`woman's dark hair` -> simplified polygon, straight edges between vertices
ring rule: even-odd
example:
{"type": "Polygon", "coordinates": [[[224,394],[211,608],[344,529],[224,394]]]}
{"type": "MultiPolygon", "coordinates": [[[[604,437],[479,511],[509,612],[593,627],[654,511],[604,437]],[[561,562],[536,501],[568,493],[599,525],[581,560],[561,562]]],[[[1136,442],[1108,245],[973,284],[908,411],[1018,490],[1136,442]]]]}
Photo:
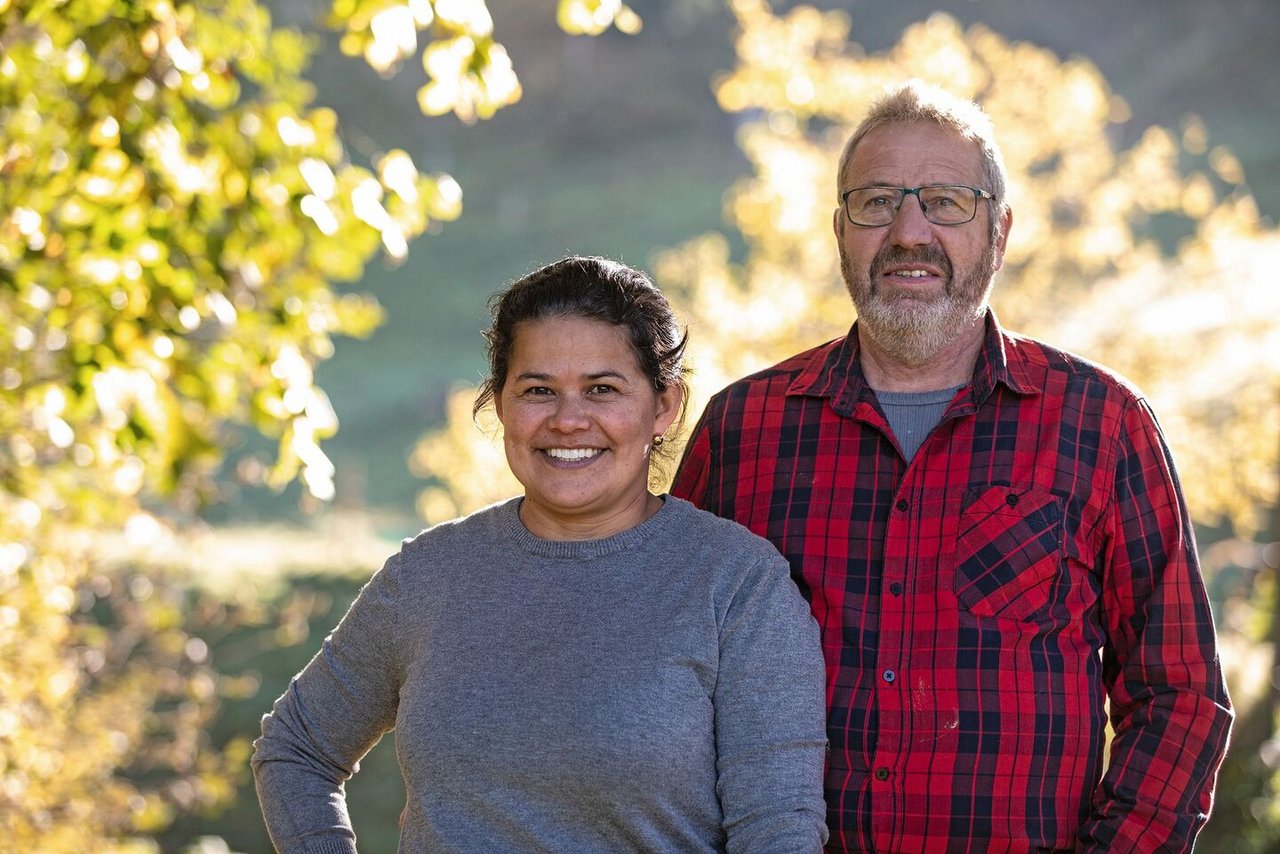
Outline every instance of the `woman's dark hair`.
{"type": "Polygon", "coordinates": [[[488,346],[489,375],[481,386],[473,410],[474,415],[501,394],[507,377],[516,328],[520,323],[559,317],[577,317],[626,327],[641,369],[659,393],[674,385],[683,391],[677,427],[683,422],[688,395],[683,359],[688,333],[681,333],[669,302],[647,275],[622,263],[601,257],[569,256],[525,275],[489,301],[493,323],[484,333],[488,346]]]}

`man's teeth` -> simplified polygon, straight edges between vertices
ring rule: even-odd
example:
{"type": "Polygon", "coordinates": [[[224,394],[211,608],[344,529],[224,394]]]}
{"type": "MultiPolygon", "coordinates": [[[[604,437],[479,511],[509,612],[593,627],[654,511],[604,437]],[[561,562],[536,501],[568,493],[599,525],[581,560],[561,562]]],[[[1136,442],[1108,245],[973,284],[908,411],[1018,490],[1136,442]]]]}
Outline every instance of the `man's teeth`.
{"type": "Polygon", "coordinates": [[[589,448],[579,448],[575,449],[563,448],[549,448],[544,451],[553,458],[569,461],[574,461],[586,459],[592,457],[601,453],[601,449],[589,448]]]}
{"type": "Polygon", "coordinates": [[[927,271],[915,269],[913,270],[900,270],[895,272],[895,275],[918,278],[930,275],[927,271]]]}

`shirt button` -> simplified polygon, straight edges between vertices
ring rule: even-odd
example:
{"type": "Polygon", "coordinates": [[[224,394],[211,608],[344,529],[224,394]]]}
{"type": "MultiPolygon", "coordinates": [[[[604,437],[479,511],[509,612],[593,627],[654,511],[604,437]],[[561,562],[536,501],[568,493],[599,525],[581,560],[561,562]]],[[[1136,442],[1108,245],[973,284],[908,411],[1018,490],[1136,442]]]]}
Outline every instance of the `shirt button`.
{"type": "Polygon", "coordinates": [[[896,504],[897,509],[902,512],[906,512],[909,507],[909,503],[904,499],[899,499],[896,504]]]}
{"type": "Polygon", "coordinates": [[[875,770],[875,776],[878,780],[883,781],[887,780],[890,775],[889,769],[883,766],[875,770]]]}
{"type": "Polygon", "coordinates": [[[892,595],[896,596],[900,596],[903,592],[903,585],[899,583],[895,582],[890,584],[890,591],[892,595]]]}
{"type": "Polygon", "coordinates": [[[882,678],[888,683],[893,683],[896,678],[896,673],[891,669],[885,669],[882,674],[882,678]]]}
{"type": "Polygon", "coordinates": [[[1017,505],[1019,500],[1017,495],[1013,494],[1006,495],[1005,501],[1008,506],[1013,507],[1017,505]]]}

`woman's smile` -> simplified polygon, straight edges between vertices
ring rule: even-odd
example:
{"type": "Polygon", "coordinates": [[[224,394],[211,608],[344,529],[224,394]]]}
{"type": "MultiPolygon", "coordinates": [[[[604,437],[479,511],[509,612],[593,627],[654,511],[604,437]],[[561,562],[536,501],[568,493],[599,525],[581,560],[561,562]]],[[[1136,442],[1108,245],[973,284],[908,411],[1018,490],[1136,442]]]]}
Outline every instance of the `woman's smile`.
{"type": "Polygon", "coordinates": [[[586,463],[593,460],[605,451],[600,448],[557,448],[546,448],[542,452],[556,462],[565,463],[586,463]]]}
{"type": "Polygon", "coordinates": [[[511,470],[526,489],[520,517],[534,534],[548,539],[581,539],[605,537],[639,524],[653,512],[656,500],[648,490],[649,459],[654,437],[662,434],[678,414],[680,393],[675,387],[659,392],[641,368],[627,328],[599,320],[563,316],[523,322],[516,326],[506,380],[495,404],[504,430],[504,447],[511,470]]]}

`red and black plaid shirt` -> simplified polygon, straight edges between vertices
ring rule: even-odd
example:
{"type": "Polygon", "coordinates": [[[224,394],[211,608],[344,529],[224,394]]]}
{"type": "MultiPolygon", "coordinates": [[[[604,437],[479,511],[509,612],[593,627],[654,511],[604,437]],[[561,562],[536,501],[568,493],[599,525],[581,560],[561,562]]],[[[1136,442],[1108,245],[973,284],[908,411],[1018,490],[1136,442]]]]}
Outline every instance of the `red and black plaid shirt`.
{"type": "Polygon", "coordinates": [[[709,403],[690,441],[671,492],[768,537],[787,558],[822,630],[827,672],[830,750],[826,781],[832,851],[1187,850],[1205,820],[1232,718],[1192,532],[1168,448],[1148,404],[1133,389],[1093,364],[1001,329],[991,314],[974,374],[908,465],[860,368],[856,333],[824,345],[728,386],[709,403]],[[1115,736],[1104,778],[1104,724],[1108,697],[1115,736]]]}

